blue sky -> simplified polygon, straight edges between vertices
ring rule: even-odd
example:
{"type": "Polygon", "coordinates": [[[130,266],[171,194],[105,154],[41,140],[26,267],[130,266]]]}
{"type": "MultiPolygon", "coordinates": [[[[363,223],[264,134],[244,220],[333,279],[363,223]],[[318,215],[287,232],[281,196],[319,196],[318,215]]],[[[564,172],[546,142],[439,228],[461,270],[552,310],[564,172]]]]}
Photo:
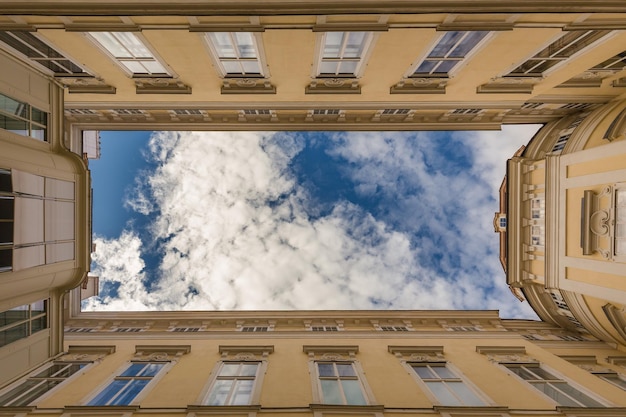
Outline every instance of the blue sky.
{"type": "Polygon", "coordinates": [[[504,317],[534,317],[528,305],[519,303],[509,292],[498,259],[498,238],[491,225],[507,158],[530,139],[539,126],[510,126],[495,132],[102,132],[101,160],[90,161],[94,192],[94,229],[96,248],[91,271],[101,279],[101,295],[85,302],[86,310],[273,309],[500,309],[504,317]]]}

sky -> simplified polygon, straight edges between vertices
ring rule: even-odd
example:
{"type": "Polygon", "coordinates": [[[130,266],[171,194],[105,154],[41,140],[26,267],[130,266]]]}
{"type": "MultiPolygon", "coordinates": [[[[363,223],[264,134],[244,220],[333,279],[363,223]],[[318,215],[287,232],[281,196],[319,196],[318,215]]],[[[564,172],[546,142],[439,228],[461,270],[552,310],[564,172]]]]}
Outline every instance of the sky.
{"type": "Polygon", "coordinates": [[[491,224],[499,205],[498,190],[504,176],[506,160],[538,130],[538,125],[504,126],[502,131],[471,132],[101,132],[101,159],[90,161],[94,193],[94,244],[92,274],[100,277],[100,295],[83,302],[84,311],[176,310],[395,309],[498,309],[504,318],[537,318],[527,303],[520,303],[509,291],[498,257],[500,241],[491,224]]]}

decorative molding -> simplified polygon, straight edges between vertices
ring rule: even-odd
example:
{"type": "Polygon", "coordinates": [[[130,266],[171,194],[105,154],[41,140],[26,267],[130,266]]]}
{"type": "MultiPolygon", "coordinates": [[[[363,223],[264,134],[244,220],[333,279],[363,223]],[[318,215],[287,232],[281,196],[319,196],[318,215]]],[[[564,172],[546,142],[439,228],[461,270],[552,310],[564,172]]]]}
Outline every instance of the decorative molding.
{"type": "Polygon", "coordinates": [[[436,29],[438,31],[510,31],[514,29],[514,23],[504,22],[496,22],[498,23],[490,22],[454,22],[450,23],[444,23],[437,26],[436,29]]]}
{"type": "Polygon", "coordinates": [[[183,355],[189,353],[191,349],[191,345],[136,345],[135,350],[135,355],[133,358],[134,361],[174,361],[183,355]]]}
{"type": "Polygon", "coordinates": [[[95,77],[86,77],[82,76],[80,77],[56,77],[56,79],[62,83],[68,90],[69,94],[82,93],[109,94],[116,94],[116,88],[95,77]]]}
{"type": "Polygon", "coordinates": [[[222,360],[230,359],[241,360],[263,360],[270,354],[274,352],[274,346],[272,345],[231,345],[219,345],[219,353],[221,354],[222,360]]]}
{"type": "Polygon", "coordinates": [[[560,406],[556,406],[556,411],[563,413],[567,417],[621,417],[626,415],[626,407],[576,407],[560,406]]]}
{"type": "Polygon", "coordinates": [[[622,77],[618,79],[613,81],[612,84],[613,87],[618,87],[616,88],[622,87],[626,87],[626,77],[622,77]]]}
{"type": "Polygon", "coordinates": [[[443,351],[443,346],[400,346],[390,345],[388,347],[388,351],[393,354],[399,359],[407,361],[422,362],[445,362],[443,351]]]}
{"type": "Polygon", "coordinates": [[[276,94],[276,87],[270,83],[268,79],[263,78],[259,79],[251,78],[237,78],[233,79],[224,79],[221,88],[221,94],[276,94]]]}
{"type": "Polygon", "coordinates": [[[314,79],[305,89],[305,94],[361,94],[361,88],[356,79],[350,78],[320,78],[318,79],[314,79]]]}
{"type": "Polygon", "coordinates": [[[611,364],[620,366],[625,367],[626,367],[626,356],[608,356],[606,359],[607,362],[611,364]]]}
{"type": "Polygon", "coordinates": [[[610,323],[611,323],[622,339],[622,342],[626,340],[626,313],[624,308],[619,308],[612,304],[608,303],[602,307],[602,309],[610,323]]]}
{"type": "Polygon", "coordinates": [[[312,411],[317,412],[331,412],[334,414],[353,414],[374,413],[381,413],[385,411],[384,405],[344,405],[322,404],[310,404],[309,407],[312,411]]]}
{"type": "Polygon", "coordinates": [[[106,356],[114,353],[116,349],[115,345],[85,346],[77,345],[70,345],[66,353],[57,359],[60,361],[98,361],[102,359],[106,356]]]}
{"type": "Polygon", "coordinates": [[[317,24],[312,27],[312,32],[348,32],[352,31],[365,32],[385,32],[389,30],[389,25],[385,24],[369,23],[327,23],[323,24],[317,24]]]}
{"type": "Polygon", "coordinates": [[[136,89],[136,94],[191,94],[191,88],[179,80],[171,78],[164,78],[144,77],[142,78],[134,78],[136,89]]]}
{"type": "Polygon", "coordinates": [[[608,21],[604,22],[600,21],[591,21],[575,22],[570,24],[566,24],[562,29],[564,31],[573,31],[584,30],[588,31],[593,30],[626,30],[626,25],[623,21],[619,21],[608,21]]]}
{"type": "Polygon", "coordinates": [[[303,345],[303,352],[307,354],[312,359],[335,360],[353,360],[358,352],[359,350],[358,345],[303,345]]]}
{"type": "Polygon", "coordinates": [[[537,361],[526,354],[526,350],[524,346],[477,346],[476,351],[481,354],[485,355],[490,362],[497,363],[536,363],[537,361]]]}
{"type": "Polygon", "coordinates": [[[448,77],[420,77],[418,78],[404,78],[395,85],[390,88],[390,94],[445,94],[446,90],[446,86],[448,81],[448,77]]]}
{"type": "Polygon", "coordinates": [[[473,406],[469,407],[465,406],[452,406],[434,405],[433,409],[437,412],[441,413],[442,416],[447,416],[460,417],[464,416],[473,417],[495,416],[508,417],[510,409],[505,406],[473,406]]]}
{"type": "Polygon", "coordinates": [[[243,24],[232,24],[227,23],[223,24],[193,24],[189,26],[189,32],[264,32],[266,27],[259,25],[254,25],[242,23],[243,24]]]}
{"type": "Polygon", "coordinates": [[[498,77],[491,80],[489,83],[483,84],[477,87],[477,93],[481,94],[484,93],[492,93],[531,94],[535,84],[542,80],[540,79],[532,77],[498,77]]]}
{"type": "Polygon", "coordinates": [[[74,23],[69,23],[65,25],[65,30],[69,32],[140,32],[141,30],[140,26],[134,24],[120,23],[108,23],[104,24],[100,23],[82,23],[78,24],[74,23]]]}
{"type": "Polygon", "coordinates": [[[588,70],[556,86],[558,88],[576,88],[595,87],[593,88],[601,87],[603,79],[608,77],[620,71],[618,70],[600,70],[588,70]]]}

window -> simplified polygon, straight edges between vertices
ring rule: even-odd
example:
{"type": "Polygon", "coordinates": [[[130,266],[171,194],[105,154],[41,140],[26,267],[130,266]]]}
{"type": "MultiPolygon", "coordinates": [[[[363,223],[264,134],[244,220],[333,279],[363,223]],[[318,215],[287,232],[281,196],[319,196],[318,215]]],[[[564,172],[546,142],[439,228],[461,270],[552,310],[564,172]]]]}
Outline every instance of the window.
{"type": "Polygon", "coordinates": [[[264,77],[263,66],[259,47],[260,43],[255,35],[250,32],[214,32],[205,34],[211,50],[215,57],[223,77],[264,77]]]}
{"type": "Polygon", "coordinates": [[[615,192],[615,255],[626,255],[626,188],[617,188],[615,192]]]}
{"type": "Polygon", "coordinates": [[[270,329],[266,326],[244,326],[240,328],[242,332],[266,332],[270,329]]]}
{"type": "Polygon", "coordinates": [[[512,372],[527,382],[560,405],[569,406],[602,407],[605,406],[584,393],[573,387],[567,382],[555,376],[536,364],[502,364],[512,372]]]}
{"type": "Polygon", "coordinates": [[[0,128],[22,136],[26,136],[43,141],[47,141],[47,125],[48,117],[47,113],[28,104],[11,98],[0,93],[0,128]]]}
{"type": "Polygon", "coordinates": [[[489,32],[485,31],[451,31],[444,34],[439,41],[430,52],[427,57],[422,60],[414,71],[411,77],[446,76],[480,43],[486,37],[489,32]]]}
{"type": "Polygon", "coordinates": [[[170,75],[164,66],[136,34],[129,32],[89,32],[90,36],[101,46],[121,65],[134,76],[157,76],[162,77],[170,75]]]}
{"type": "Polygon", "coordinates": [[[440,404],[448,406],[459,405],[484,405],[484,401],[479,398],[463,381],[461,378],[456,375],[447,367],[445,363],[418,363],[416,364],[409,364],[440,404]]]}
{"type": "Polygon", "coordinates": [[[598,30],[584,31],[580,30],[578,31],[570,31],[565,34],[509,73],[508,76],[522,76],[541,77],[543,73],[559,64],[564,62],[569,58],[596,42],[609,33],[611,32],[607,30],[598,30]]]}
{"type": "Polygon", "coordinates": [[[593,374],[606,381],[621,388],[621,389],[626,391],[626,379],[622,376],[616,373],[608,372],[593,372],[593,374]]]}
{"type": "Polygon", "coordinates": [[[34,303],[22,305],[6,311],[0,312],[0,347],[27,337],[35,333],[48,328],[47,307],[47,300],[42,300],[34,303]]]}
{"type": "Polygon", "coordinates": [[[322,403],[327,404],[358,405],[366,405],[367,403],[365,394],[356,371],[352,362],[324,362],[315,362],[318,377],[322,403]]]}
{"type": "Polygon", "coordinates": [[[355,77],[359,76],[363,68],[364,59],[367,54],[372,43],[373,36],[373,32],[327,32],[322,35],[321,50],[317,70],[317,77],[355,77]]]}
{"type": "Polygon", "coordinates": [[[197,327],[176,327],[171,330],[173,332],[199,332],[201,328],[197,327]]]}
{"type": "Polygon", "coordinates": [[[338,331],[338,327],[336,326],[312,326],[310,327],[311,331],[316,331],[320,332],[329,331],[338,331]]]}
{"type": "Polygon", "coordinates": [[[30,32],[10,31],[0,31],[0,40],[22,54],[53,72],[57,76],[81,76],[90,75],[74,62],[64,56],[34,34],[30,32]]]}
{"type": "Polygon", "coordinates": [[[55,362],[50,365],[46,366],[0,395],[0,406],[11,406],[16,407],[27,406],[40,397],[50,391],[92,362],[55,362]]]}
{"type": "Polygon", "coordinates": [[[137,396],[154,378],[166,365],[166,362],[133,362],[127,369],[118,376],[116,376],[112,382],[97,395],[86,404],[99,406],[108,405],[129,405],[137,396]]]}
{"type": "Polygon", "coordinates": [[[404,332],[408,331],[408,328],[405,326],[380,326],[380,330],[383,331],[400,331],[404,332]]]}
{"type": "Polygon", "coordinates": [[[619,71],[626,67],[626,50],[616,55],[591,68],[591,70],[614,70],[619,71]]]}
{"type": "Polygon", "coordinates": [[[260,367],[260,362],[223,362],[216,378],[209,392],[206,402],[207,405],[250,405],[260,367]]]}

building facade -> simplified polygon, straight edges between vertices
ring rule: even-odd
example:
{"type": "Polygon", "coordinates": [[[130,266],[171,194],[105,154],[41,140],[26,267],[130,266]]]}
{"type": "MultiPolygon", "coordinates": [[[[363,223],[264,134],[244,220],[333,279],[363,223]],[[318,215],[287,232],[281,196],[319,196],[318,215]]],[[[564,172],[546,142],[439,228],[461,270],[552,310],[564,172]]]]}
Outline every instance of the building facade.
{"type": "Polygon", "coordinates": [[[625,217],[626,151],[626,11],[622,0],[528,2],[468,1],[283,1],[115,0],[73,1],[35,0],[0,3],[0,415],[92,416],[171,415],[255,416],[259,414],[324,417],[366,416],[621,416],[626,415],[625,217]],[[97,157],[97,130],[485,130],[515,123],[545,123],[533,140],[509,161],[496,225],[502,244],[501,259],[514,294],[530,303],[543,321],[504,320],[494,311],[195,312],[81,313],[80,296],[97,293],[97,280],[87,278],[91,246],[91,197],[88,158],[97,157]]]}

